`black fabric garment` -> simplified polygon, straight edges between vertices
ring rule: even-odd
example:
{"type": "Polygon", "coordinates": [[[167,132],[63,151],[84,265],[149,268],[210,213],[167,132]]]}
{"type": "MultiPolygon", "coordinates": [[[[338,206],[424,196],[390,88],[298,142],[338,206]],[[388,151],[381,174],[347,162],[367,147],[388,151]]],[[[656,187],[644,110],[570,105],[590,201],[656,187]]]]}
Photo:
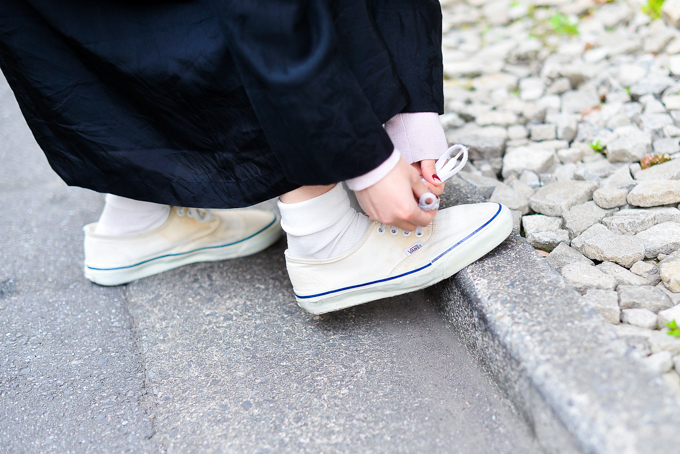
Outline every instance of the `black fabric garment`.
{"type": "Polygon", "coordinates": [[[53,0],[1,0],[0,5],[0,65],[37,140],[55,171],[69,184],[136,199],[175,205],[220,208],[247,206],[281,194],[302,185],[334,183],[366,173],[385,161],[393,148],[381,125],[398,112],[442,111],[441,10],[437,0],[197,0],[193,1],[53,0]]]}

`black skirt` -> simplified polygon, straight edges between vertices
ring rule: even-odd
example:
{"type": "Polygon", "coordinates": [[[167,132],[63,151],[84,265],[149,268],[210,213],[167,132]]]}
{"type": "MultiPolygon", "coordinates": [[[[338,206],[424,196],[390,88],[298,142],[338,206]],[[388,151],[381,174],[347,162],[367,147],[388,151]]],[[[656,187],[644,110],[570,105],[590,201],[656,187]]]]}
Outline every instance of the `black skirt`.
{"type": "Polygon", "coordinates": [[[209,0],[183,1],[97,0],[1,0],[0,5],[0,65],[32,131],[54,169],[66,183],[135,199],[175,205],[214,208],[240,207],[255,204],[303,185],[330,184],[360,175],[374,169],[390,155],[393,147],[381,124],[399,112],[443,112],[441,40],[441,10],[437,0],[209,0]]]}

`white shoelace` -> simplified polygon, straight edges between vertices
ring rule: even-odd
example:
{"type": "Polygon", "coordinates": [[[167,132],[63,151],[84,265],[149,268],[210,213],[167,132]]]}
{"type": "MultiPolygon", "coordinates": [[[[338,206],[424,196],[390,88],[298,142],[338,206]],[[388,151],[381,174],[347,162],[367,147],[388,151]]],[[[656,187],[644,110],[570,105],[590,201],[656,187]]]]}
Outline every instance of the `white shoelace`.
{"type": "MultiPolygon", "coordinates": [[[[449,148],[437,161],[435,165],[437,175],[443,183],[449,178],[461,171],[467,162],[468,158],[468,148],[460,144],[456,144],[449,148]],[[457,155],[453,156],[454,152],[457,155]]],[[[425,211],[431,211],[439,208],[439,200],[437,196],[430,191],[420,196],[419,203],[419,207],[425,211]]]]}
{"type": "Polygon", "coordinates": [[[214,220],[212,213],[208,210],[199,208],[192,208],[180,207],[177,211],[178,216],[184,216],[185,214],[190,218],[192,218],[201,223],[205,223],[214,220]]]}

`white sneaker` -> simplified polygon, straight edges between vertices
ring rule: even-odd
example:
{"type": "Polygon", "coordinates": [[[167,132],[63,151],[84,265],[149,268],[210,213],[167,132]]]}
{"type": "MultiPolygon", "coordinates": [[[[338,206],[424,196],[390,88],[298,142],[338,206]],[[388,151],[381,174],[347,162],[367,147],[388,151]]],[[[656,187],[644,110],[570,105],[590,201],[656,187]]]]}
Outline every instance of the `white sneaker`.
{"type": "Polygon", "coordinates": [[[100,285],[111,286],[123,284],[195,262],[216,261],[246,256],[259,252],[276,242],[282,234],[279,216],[270,212],[252,209],[234,210],[209,210],[173,207],[165,223],[153,230],[140,234],[121,236],[108,236],[95,233],[96,222],[85,226],[85,257],[84,272],[86,278],[100,285]]]}
{"type": "Polygon", "coordinates": [[[286,256],[287,268],[298,304],[312,314],[320,314],[353,306],[370,301],[423,289],[451,276],[490,251],[508,237],[513,227],[512,215],[508,208],[497,203],[482,203],[452,207],[439,211],[431,224],[414,232],[409,232],[375,222],[370,223],[368,230],[360,242],[351,250],[337,257],[322,260],[297,258],[286,256]]]}

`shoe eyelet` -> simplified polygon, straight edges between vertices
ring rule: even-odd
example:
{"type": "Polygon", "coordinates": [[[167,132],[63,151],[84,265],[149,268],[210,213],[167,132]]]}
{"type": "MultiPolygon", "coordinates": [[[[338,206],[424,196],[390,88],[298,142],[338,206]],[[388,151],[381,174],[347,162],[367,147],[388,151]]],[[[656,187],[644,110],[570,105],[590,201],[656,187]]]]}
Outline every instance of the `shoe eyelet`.
{"type": "Polygon", "coordinates": [[[383,234],[384,234],[386,230],[384,226],[382,225],[380,225],[377,229],[378,234],[382,235],[383,234]]]}
{"type": "Polygon", "coordinates": [[[422,230],[422,226],[421,228],[420,226],[416,228],[415,232],[415,236],[418,237],[422,237],[424,234],[422,230]]]}
{"type": "Polygon", "coordinates": [[[394,227],[391,227],[390,230],[390,234],[393,235],[397,235],[398,233],[398,228],[394,227]]]}
{"type": "Polygon", "coordinates": [[[411,232],[406,230],[404,230],[403,233],[403,235],[407,237],[410,236],[411,232]]]}

